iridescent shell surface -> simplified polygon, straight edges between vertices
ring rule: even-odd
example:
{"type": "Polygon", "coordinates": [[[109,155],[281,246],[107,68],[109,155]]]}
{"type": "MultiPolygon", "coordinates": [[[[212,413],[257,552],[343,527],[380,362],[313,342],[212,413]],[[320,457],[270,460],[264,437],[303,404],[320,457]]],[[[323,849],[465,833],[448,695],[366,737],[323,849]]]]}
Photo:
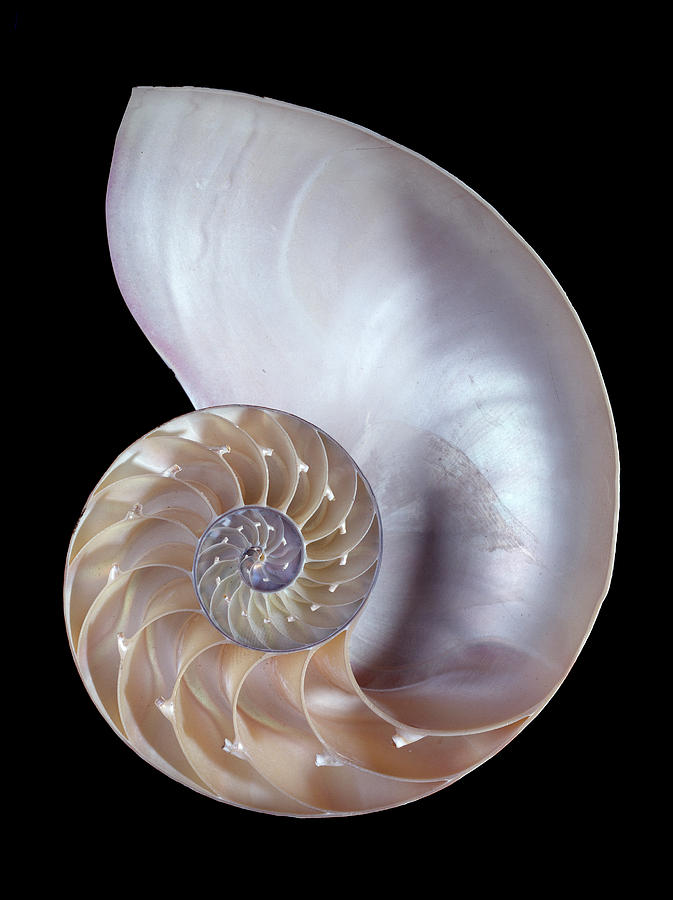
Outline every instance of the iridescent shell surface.
{"type": "Polygon", "coordinates": [[[564,293],[538,257],[492,208],[456,179],[412,152],[350,123],[274,101],[202,88],[135,90],[117,139],[108,195],[108,228],[112,259],[122,294],[141,327],[183,384],[197,411],[150,433],[117,460],[94,491],[73,539],[65,583],[70,636],[84,682],[107,720],[146,760],[185,784],[235,805],[294,816],[344,815],[395,806],[442,788],[494,754],[538,713],[564,678],[585,641],[610,581],[616,528],[618,460],[610,407],[590,344],[564,293]],[[306,565],[325,572],[320,596],[291,595],[294,605],[253,605],[257,628],[284,621],[286,646],[242,646],[240,620],[226,637],[209,619],[191,579],[197,542],[215,518],[245,506],[269,506],[309,531],[318,507],[342,503],[330,516],[336,530],[314,537],[324,554],[306,565]],[[327,597],[336,571],[358,555],[378,577],[349,601],[364,604],[338,623],[327,597]],[[330,481],[329,440],[357,465],[345,495],[330,481]],[[307,605],[311,629],[332,628],[335,633],[294,636],[307,605]],[[246,426],[230,404],[245,404],[261,422],[246,426]],[[360,494],[367,509],[350,528],[348,512],[360,494]]]}

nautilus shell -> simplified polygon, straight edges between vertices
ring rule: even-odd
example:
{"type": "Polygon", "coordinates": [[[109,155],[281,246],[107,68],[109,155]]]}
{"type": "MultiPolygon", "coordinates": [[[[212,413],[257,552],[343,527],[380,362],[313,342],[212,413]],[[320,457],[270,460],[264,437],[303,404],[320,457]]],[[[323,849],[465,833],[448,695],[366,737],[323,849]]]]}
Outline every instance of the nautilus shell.
{"type": "Polygon", "coordinates": [[[138,439],[112,463],[91,494],[72,538],[65,575],[66,626],[77,665],[90,695],[112,728],[154,767],[201,793],[247,809],[300,817],[347,815],[398,806],[448,786],[496,753],[534,719],[560,685],[585,642],[610,581],[616,532],[618,460],[611,411],[596,360],[576,314],[546,266],[497,213],[463,184],[425,159],[365,129],[309,110],[240,94],[195,88],[136,88],[117,137],[108,193],[108,232],[113,265],[123,297],[147,337],[176,374],[196,408],[138,439]]]}

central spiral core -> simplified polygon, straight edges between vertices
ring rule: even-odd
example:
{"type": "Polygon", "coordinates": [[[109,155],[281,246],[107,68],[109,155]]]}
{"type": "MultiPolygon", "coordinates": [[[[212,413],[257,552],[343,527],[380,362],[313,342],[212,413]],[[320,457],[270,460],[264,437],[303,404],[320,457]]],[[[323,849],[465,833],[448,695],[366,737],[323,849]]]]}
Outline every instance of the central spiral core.
{"type": "Polygon", "coordinates": [[[305,559],[305,548],[302,536],[294,522],[278,510],[263,506],[245,506],[227,512],[214,520],[203,534],[196,551],[194,569],[195,583],[201,604],[209,614],[212,610],[213,599],[230,599],[244,585],[256,592],[274,593],[289,587],[301,572],[305,559]]]}

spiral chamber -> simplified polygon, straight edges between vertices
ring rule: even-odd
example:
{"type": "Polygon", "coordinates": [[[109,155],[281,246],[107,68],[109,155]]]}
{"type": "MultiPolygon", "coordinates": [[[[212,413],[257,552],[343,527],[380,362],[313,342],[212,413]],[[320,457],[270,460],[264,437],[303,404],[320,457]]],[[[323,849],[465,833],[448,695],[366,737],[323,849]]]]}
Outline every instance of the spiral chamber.
{"type": "Polygon", "coordinates": [[[299,817],[345,815],[389,808],[422,797],[451,783],[506,744],[526,723],[526,719],[474,735],[423,732],[392,717],[356,680],[349,658],[349,640],[376,580],[383,548],[378,506],[364,475],[346,452],[324,432],[293,415],[255,407],[231,406],[195,411],[154,430],[122,453],[93,490],[72,539],[65,576],[65,613],[69,637],[84,685],[107,722],[142,758],[177,781],[221,801],[259,811],[299,817]]]}

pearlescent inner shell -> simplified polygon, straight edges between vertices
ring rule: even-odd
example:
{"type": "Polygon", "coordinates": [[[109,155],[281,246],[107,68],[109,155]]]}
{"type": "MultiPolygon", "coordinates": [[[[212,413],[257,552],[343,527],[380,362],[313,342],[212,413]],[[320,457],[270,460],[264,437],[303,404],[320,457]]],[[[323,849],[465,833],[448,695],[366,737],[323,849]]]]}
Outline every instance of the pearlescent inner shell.
{"type": "MultiPolygon", "coordinates": [[[[196,408],[215,407],[225,394],[261,406],[202,410],[167,424],[123,453],[95,490],[72,542],[64,597],[69,634],[85,684],[108,721],[149,763],[200,792],[248,808],[296,816],[346,815],[401,805],[450,784],[498,751],[540,711],[566,675],[585,641],[609,584],[616,536],[618,457],[610,406],[590,344],[564,293],[537,255],[484,200],[436,165],[364,128],[288,104],[228,92],[172,89],[135,89],[119,131],[108,188],[107,217],[111,257],[122,294],[145,334],[173,370],[196,408]],[[195,593],[191,570],[198,540],[215,518],[243,507],[270,507],[294,522],[307,549],[304,569],[288,587],[285,608],[264,607],[292,653],[238,646],[209,621],[195,593]],[[313,647],[305,629],[338,629],[352,613],[350,626],[313,647]],[[268,406],[291,410],[336,436],[339,446],[300,419],[271,412],[268,406]],[[343,446],[367,473],[379,507],[347,458],[343,446]],[[375,586],[380,551],[379,508],[387,545],[375,586]],[[312,615],[301,623],[290,602],[312,615]]],[[[242,573],[262,560],[258,543],[245,549],[242,573]]]]}

